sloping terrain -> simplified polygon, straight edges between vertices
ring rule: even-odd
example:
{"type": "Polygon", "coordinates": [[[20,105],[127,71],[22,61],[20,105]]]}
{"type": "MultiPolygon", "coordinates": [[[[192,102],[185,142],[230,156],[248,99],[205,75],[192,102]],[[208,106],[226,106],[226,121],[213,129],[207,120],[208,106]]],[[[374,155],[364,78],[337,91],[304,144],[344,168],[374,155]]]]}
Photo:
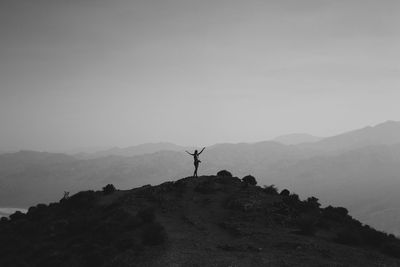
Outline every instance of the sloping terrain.
{"type": "Polygon", "coordinates": [[[156,186],[145,186],[129,190],[116,190],[110,185],[99,191],[84,191],[49,205],[41,204],[30,208],[27,214],[14,213],[10,220],[3,218],[0,223],[0,266],[78,266],[303,266],[400,266],[400,241],[393,236],[382,233],[360,223],[349,216],[346,209],[329,207],[321,210],[317,199],[311,197],[304,201],[299,200],[297,195],[284,190],[279,194],[273,186],[263,188],[256,186],[254,177],[239,179],[231,176],[226,171],[214,176],[190,177],[156,186]]]}

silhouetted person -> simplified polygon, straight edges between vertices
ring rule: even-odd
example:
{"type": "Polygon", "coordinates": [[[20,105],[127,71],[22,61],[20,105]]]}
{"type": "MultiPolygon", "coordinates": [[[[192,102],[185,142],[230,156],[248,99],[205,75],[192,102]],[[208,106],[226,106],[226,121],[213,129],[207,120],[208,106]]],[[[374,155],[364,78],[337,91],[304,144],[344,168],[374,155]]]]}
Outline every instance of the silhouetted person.
{"type": "Polygon", "coordinates": [[[198,177],[197,172],[199,164],[201,161],[199,159],[199,155],[204,151],[205,147],[204,147],[199,153],[196,149],[193,154],[187,151],[186,151],[189,155],[193,156],[194,160],[194,166],[195,168],[193,176],[196,177],[198,177]]]}

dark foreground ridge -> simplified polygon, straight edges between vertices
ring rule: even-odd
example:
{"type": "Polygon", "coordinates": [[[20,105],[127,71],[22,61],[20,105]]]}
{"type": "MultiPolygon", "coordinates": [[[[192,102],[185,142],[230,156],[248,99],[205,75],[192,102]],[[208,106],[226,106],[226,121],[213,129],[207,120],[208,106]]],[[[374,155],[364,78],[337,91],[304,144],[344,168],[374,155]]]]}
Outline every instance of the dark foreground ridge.
{"type": "Polygon", "coordinates": [[[17,212],[8,219],[2,219],[0,223],[0,266],[38,266],[42,267],[51,266],[119,266],[123,267],[134,266],[400,266],[400,241],[393,236],[375,230],[353,219],[344,208],[321,208],[317,198],[311,197],[302,202],[297,195],[283,189],[279,194],[274,186],[259,187],[254,177],[248,176],[242,179],[231,176],[229,172],[224,171],[215,176],[190,177],[156,186],[145,186],[125,191],[117,190],[110,184],[101,191],[84,191],[62,199],[59,203],[41,204],[30,208],[26,215],[17,212]]]}

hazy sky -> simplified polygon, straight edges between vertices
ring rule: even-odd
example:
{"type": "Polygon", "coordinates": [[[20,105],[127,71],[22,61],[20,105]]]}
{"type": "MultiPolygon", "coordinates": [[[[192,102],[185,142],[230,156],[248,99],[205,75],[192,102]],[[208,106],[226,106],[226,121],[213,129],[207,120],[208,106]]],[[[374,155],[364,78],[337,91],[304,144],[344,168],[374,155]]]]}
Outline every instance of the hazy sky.
{"type": "Polygon", "coordinates": [[[400,1],[302,0],[251,1],[129,0],[0,0],[0,149],[25,149],[52,150],[96,146],[127,146],[145,142],[169,141],[185,145],[207,145],[219,142],[250,142],[269,139],[277,135],[296,132],[306,132],[316,135],[327,136],[391,119],[400,121],[400,1]]]}

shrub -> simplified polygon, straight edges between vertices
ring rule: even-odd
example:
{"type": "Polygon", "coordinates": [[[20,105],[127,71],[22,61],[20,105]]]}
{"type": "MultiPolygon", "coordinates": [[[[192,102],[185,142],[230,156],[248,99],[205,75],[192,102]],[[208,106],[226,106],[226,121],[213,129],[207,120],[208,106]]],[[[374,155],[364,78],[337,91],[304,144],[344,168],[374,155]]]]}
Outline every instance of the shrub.
{"type": "Polygon", "coordinates": [[[108,184],[104,187],[103,188],[103,193],[106,195],[111,194],[116,191],[116,190],[113,184],[108,184]]]}
{"type": "Polygon", "coordinates": [[[285,189],[281,191],[280,194],[282,196],[289,196],[290,195],[290,191],[286,189],[285,189]]]}
{"type": "Polygon", "coordinates": [[[145,245],[151,245],[149,246],[158,245],[163,243],[166,241],[167,237],[165,229],[160,223],[156,222],[153,222],[147,225],[146,225],[142,233],[142,243],[145,245]]]}
{"type": "Polygon", "coordinates": [[[296,194],[293,193],[291,194],[287,197],[282,200],[288,205],[291,206],[297,206],[300,202],[299,196],[296,194]]]}
{"type": "Polygon", "coordinates": [[[309,197],[305,202],[306,207],[310,209],[317,209],[322,205],[318,202],[319,200],[320,199],[313,197],[309,197]]]}
{"type": "Polygon", "coordinates": [[[226,176],[228,177],[232,177],[232,175],[229,171],[225,170],[222,170],[218,172],[217,175],[218,176],[222,176],[222,177],[226,176]]]}
{"type": "Polygon", "coordinates": [[[252,185],[256,185],[257,183],[256,177],[255,179],[254,176],[250,175],[248,175],[244,177],[243,176],[242,180],[244,183],[252,185]]]}
{"type": "Polygon", "coordinates": [[[9,216],[11,220],[18,220],[24,217],[24,213],[23,213],[20,211],[15,211],[14,213],[9,216]]]}
{"type": "Polygon", "coordinates": [[[376,230],[367,225],[364,225],[361,229],[361,233],[364,243],[369,245],[377,247],[382,245],[381,244],[387,239],[387,235],[384,233],[376,230]]]}
{"type": "Polygon", "coordinates": [[[278,194],[278,190],[276,186],[275,185],[271,185],[269,186],[264,186],[264,188],[263,189],[265,193],[269,194],[276,195],[278,194]]]}
{"type": "Polygon", "coordinates": [[[348,215],[348,211],[346,208],[340,207],[336,207],[328,206],[322,210],[322,216],[328,219],[330,219],[336,221],[340,221],[347,217],[348,215]]]}

